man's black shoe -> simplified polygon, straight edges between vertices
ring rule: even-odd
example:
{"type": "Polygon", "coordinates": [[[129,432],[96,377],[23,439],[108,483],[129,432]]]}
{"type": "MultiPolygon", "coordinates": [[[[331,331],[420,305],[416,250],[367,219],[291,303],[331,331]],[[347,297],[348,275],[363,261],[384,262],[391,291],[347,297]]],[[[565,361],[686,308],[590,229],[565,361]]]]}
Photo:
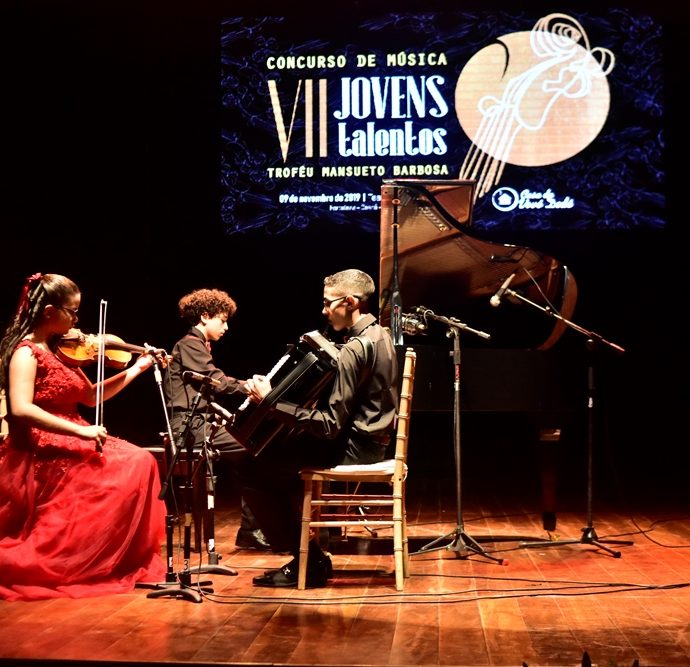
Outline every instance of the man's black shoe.
{"type": "Polygon", "coordinates": [[[235,546],[241,549],[249,549],[265,551],[270,551],[271,547],[261,529],[249,530],[239,528],[236,538],[235,546]]]}
{"type": "MultiPolygon", "coordinates": [[[[294,558],[283,567],[288,567],[296,571],[298,567],[298,559],[294,558]]],[[[264,575],[270,576],[280,571],[282,567],[280,568],[271,568],[264,571],[264,575]]]]}
{"type": "MultiPolygon", "coordinates": [[[[294,559],[277,570],[264,572],[264,574],[253,578],[253,585],[261,587],[296,587],[298,575],[298,561],[294,559]]],[[[318,563],[308,565],[306,583],[307,588],[323,587],[327,585],[328,578],[332,575],[332,564],[329,557],[325,555],[318,563]]]]}
{"type": "MultiPolygon", "coordinates": [[[[333,568],[331,558],[325,553],[322,560],[321,556],[319,559],[325,569],[327,579],[333,578],[333,568]]],[[[297,571],[298,565],[298,560],[294,558],[283,567],[288,567],[292,570],[297,571]]],[[[272,568],[264,571],[264,575],[269,576],[278,572],[283,568],[272,568]]]]}

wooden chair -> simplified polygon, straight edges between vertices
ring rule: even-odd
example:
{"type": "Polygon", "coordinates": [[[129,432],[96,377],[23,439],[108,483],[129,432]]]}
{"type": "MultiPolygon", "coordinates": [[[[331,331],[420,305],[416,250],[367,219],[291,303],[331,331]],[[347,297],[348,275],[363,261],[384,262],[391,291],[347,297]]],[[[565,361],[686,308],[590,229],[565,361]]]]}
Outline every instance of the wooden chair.
{"type": "Polygon", "coordinates": [[[394,458],[374,464],[356,465],[343,465],[325,469],[305,469],[301,471],[304,487],[298,580],[298,589],[304,590],[306,586],[308,552],[311,535],[321,528],[339,528],[363,527],[367,529],[393,527],[393,551],[396,590],[403,591],[404,579],[408,577],[409,553],[406,532],[405,483],[407,472],[407,453],[416,359],[416,352],[408,347],[405,353],[396,431],[394,458]],[[353,493],[332,493],[324,489],[324,483],[343,482],[355,485],[353,493]],[[384,493],[361,493],[362,485],[379,484],[388,484],[390,490],[384,493]],[[351,513],[353,507],[358,513],[351,513]],[[375,507],[376,513],[369,513],[375,507]]]}

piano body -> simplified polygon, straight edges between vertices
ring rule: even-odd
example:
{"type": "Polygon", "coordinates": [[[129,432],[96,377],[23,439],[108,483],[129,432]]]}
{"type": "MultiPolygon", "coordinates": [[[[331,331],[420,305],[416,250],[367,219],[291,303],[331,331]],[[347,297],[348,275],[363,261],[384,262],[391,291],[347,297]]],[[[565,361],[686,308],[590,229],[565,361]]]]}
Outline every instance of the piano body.
{"type": "MultiPolygon", "coordinates": [[[[562,425],[571,414],[577,399],[572,364],[556,345],[568,325],[534,307],[520,303],[515,296],[504,296],[498,308],[491,305],[490,299],[512,274],[509,288],[538,305],[570,319],[577,299],[577,285],[569,269],[553,258],[527,247],[496,243],[479,238],[471,229],[475,181],[401,179],[383,182],[380,239],[380,320],[396,334],[396,318],[420,306],[439,316],[452,317],[491,336],[489,341],[461,331],[461,412],[522,413],[533,424],[542,465],[541,476],[544,529],[555,530],[556,481],[554,447],[558,446],[562,425]]],[[[406,339],[404,345],[412,345],[418,353],[416,385],[425,389],[414,393],[413,411],[450,411],[454,410],[452,344],[447,341],[447,330],[436,321],[428,323],[427,335],[406,339]]]]}

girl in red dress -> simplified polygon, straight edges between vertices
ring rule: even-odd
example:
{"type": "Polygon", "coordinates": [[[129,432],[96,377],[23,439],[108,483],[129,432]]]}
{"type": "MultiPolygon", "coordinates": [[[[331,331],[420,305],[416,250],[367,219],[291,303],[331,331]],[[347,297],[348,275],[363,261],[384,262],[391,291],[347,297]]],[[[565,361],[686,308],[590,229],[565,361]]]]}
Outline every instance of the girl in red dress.
{"type": "MultiPolygon", "coordinates": [[[[33,600],[57,597],[84,597],[132,591],[136,583],[164,581],[166,567],[160,554],[165,524],[165,503],[158,499],[160,483],[156,460],[147,450],[108,434],[102,425],[91,425],[78,413],[78,405],[95,406],[97,388],[81,370],[64,364],[55,354],[55,343],[76,324],[81,295],[76,283],[58,274],[36,274],[27,280],[15,317],[0,343],[0,388],[7,392],[9,435],[0,445],[0,598],[8,600],[33,600]]],[[[105,380],[101,386],[102,400],[112,397],[153,364],[150,355],[142,355],[132,366],[105,380]]]]}

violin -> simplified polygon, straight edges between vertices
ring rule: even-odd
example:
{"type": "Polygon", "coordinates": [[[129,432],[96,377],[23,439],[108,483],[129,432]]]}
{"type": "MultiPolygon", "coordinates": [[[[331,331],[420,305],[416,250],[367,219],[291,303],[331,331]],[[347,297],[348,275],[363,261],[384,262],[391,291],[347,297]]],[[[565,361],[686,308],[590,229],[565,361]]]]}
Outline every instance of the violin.
{"type": "Polygon", "coordinates": [[[72,366],[81,366],[96,361],[99,354],[101,338],[103,339],[104,357],[104,363],[109,366],[121,369],[126,368],[132,357],[132,353],[141,354],[152,354],[165,368],[172,359],[164,350],[151,347],[147,345],[143,346],[133,345],[125,342],[119,337],[112,334],[85,334],[78,329],[70,329],[70,331],[58,340],[55,351],[57,356],[65,363],[72,366]]]}

